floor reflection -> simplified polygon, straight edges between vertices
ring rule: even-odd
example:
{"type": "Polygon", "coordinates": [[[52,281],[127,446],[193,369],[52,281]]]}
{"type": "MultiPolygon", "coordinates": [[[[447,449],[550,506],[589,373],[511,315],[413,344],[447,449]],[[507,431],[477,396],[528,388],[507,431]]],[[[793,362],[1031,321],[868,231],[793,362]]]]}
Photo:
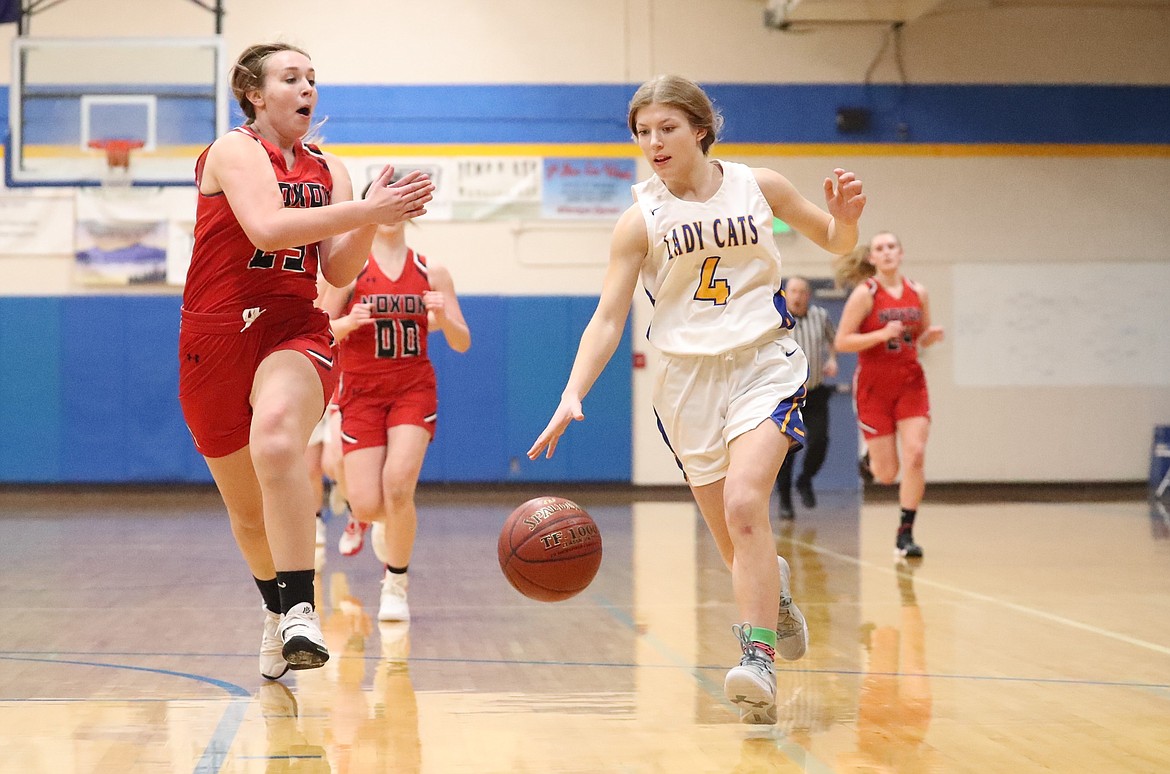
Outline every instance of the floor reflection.
{"type": "MultiPolygon", "coordinates": [[[[331,571],[318,583],[319,595],[328,600],[318,608],[322,617],[322,631],[331,650],[331,659],[323,669],[297,674],[296,689],[310,711],[301,714],[295,732],[283,735],[292,741],[286,754],[274,747],[267,771],[385,772],[409,774],[420,771],[422,758],[418,706],[410,671],[410,622],[379,622],[375,624],[359,598],[351,591],[349,578],[344,571],[331,571]],[[273,768],[283,761],[297,764],[297,768],[273,768]],[[321,751],[315,760],[309,753],[310,749],[321,751]]],[[[259,698],[278,692],[270,686],[263,686],[259,698]]],[[[269,713],[264,716],[272,727],[269,713]]]]}
{"type": "Polygon", "coordinates": [[[931,723],[933,707],[932,684],[927,670],[925,624],[914,588],[914,573],[922,560],[905,560],[898,563],[896,576],[900,605],[898,625],[866,623],[862,629],[868,661],[857,704],[857,750],[838,756],[838,770],[844,772],[877,772],[895,774],[936,771],[938,761],[933,749],[923,743],[931,723]]]}
{"type": "Polygon", "coordinates": [[[264,770],[267,774],[282,774],[294,772],[310,772],[317,774],[332,771],[324,746],[310,743],[300,719],[297,700],[290,689],[277,680],[261,686],[256,695],[262,711],[266,733],[268,762],[264,770]]]}
{"type": "Polygon", "coordinates": [[[0,768],[24,774],[350,772],[469,774],[532,772],[963,772],[1035,770],[1074,771],[1159,771],[1170,756],[1164,721],[1169,708],[1170,509],[1165,501],[933,504],[921,525],[932,551],[928,564],[896,566],[890,558],[897,508],[825,492],[817,506],[776,527],[776,548],[791,563],[794,594],[810,625],[810,648],[804,660],[778,664],[778,723],[766,729],[744,727],[722,693],[723,675],[740,654],[729,629],[736,613],[729,576],[692,503],[681,499],[584,501],[604,534],[605,559],[591,587],[564,603],[536,603],[516,593],[499,571],[495,537],[513,502],[445,502],[423,506],[411,587],[411,624],[376,622],[381,569],[370,552],[343,558],[330,540],[317,555],[317,604],[332,657],[325,666],[269,682],[257,675],[258,604],[219,504],[128,504],[121,499],[0,502],[0,583],[8,602],[0,661],[0,768]]]}

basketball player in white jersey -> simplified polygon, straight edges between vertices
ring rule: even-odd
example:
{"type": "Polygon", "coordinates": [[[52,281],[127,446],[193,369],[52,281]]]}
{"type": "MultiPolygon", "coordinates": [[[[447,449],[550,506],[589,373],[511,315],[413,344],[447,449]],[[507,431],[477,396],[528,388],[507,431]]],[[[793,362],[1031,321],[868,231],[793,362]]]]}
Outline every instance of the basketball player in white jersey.
{"type": "Polygon", "coordinates": [[[636,201],[618,220],[611,242],[611,255],[598,306],[584,333],[559,406],[527,456],[551,455],[570,421],[584,419],[582,401],[618,346],[639,276],[654,305],[649,340],[663,355],[652,401],[665,438],[682,468],[702,515],[730,571],[741,623],[733,626],[743,652],[741,663],[727,673],[724,690],[748,724],[776,722],[774,656],[797,660],[807,651],[808,626],[790,597],[788,564],[776,554],[769,516],[769,498],[777,473],[789,449],[802,444],[803,426],[799,410],[808,369],[805,356],[788,332],[794,325],[781,292],[780,256],[770,231],[774,215],[829,252],[843,254],[855,247],[865,196],[854,174],[838,168],[823,182],[828,213],[803,197],[789,181],[775,171],[707,158],[723,121],[700,86],[681,77],[661,76],[642,85],[631,100],[627,123],[655,175],[632,188],[636,201]]]}

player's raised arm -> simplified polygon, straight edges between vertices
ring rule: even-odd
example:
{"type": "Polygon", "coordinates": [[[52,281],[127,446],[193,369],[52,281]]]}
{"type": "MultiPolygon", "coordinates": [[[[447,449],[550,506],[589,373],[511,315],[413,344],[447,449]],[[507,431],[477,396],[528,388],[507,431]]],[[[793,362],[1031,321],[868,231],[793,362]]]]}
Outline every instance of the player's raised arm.
{"type": "Polygon", "coordinates": [[[804,236],[828,251],[838,255],[846,253],[855,246],[858,238],[858,222],[867,198],[862,192],[862,184],[853,173],[839,168],[834,170],[834,177],[824,179],[824,188],[827,212],[801,195],[784,176],[768,168],[754,168],[753,173],[775,215],[804,236]]]}

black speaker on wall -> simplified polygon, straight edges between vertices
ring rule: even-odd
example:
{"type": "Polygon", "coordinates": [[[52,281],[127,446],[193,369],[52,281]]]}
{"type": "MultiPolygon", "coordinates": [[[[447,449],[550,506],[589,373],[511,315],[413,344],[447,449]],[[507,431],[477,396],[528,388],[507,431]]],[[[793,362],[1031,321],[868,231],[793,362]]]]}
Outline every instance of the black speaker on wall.
{"type": "Polygon", "coordinates": [[[858,107],[839,107],[836,114],[836,126],[838,131],[845,134],[866,132],[870,129],[872,114],[868,108],[858,107]]]}

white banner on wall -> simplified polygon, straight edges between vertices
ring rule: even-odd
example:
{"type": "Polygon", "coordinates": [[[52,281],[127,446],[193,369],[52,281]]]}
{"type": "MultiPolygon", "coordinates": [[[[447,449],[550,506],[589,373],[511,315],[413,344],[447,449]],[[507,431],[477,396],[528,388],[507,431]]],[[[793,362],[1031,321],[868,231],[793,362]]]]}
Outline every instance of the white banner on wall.
{"type": "Polygon", "coordinates": [[[74,248],[72,230],[62,224],[71,224],[74,219],[74,193],[70,190],[66,191],[34,194],[10,191],[0,195],[0,255],[70,255],[74,248]]]}
{"type": "Polygon", "coordinates": [[[77,189],[73,194],[76,217],[68,234],[73,242],[64,252],[74,254],[74,277],[79,283],[95,285],[183,284],[191,253],[196,194],[191,187],[99,187],[77,189]]]}
{"type": "Polygon", "coordinates": [[[79,189],[76,193],[76,218],[74,232],[74,279],[83,284],[110,285],[155,284],[165,281],[168,226],[171,214],[163,189],[125,188],[103,188],[79,189]]]}
{"type": "Polygon", "coordinates": [[[631,187],[636,181],[636,164],[634,158],[545,158],[543,164],[542,217],[550,219],[617,219],[633,202],[631,187]]]}
{"type": "Polygon", "coordinates": [[[1119,386],[1170,385],[1170,302],[1166,301],[1170,280],[1170,263],[1091,263],[999,264],[965,264],[954,267],[954,359],[955,383],[964,386],[1119,386]]]}
{"type": "Polygon", "coordinates": [[[633,158],[594,158],[517,156],[477,157],[364,157],[347,159],[357,197],[387,164],[394,166],[396,178],[412,170],[425,171],[435,183],[436,190],[425,220],[614,220],[632,203],[630,187],[636,180],[636,164],[633,158]]]}
{"type": "Polygon", "coordinates": [[[542,161],[539,157],[509,157],[462,158],[458,162],[458,177],[456,181],[456,201],[455,213],[456,219],[475,220],[494,218],[535,218],[540,216],[542,161]]]}
{"type": "Polygon", "coordinates": [[[498,157],[363,157],[346,159],[357,197],[388,163],[395,168],[395,177],[415,169],[426,172],[436,184],[435,196],[428,205],[424,220],[456,220],[467,221],[513,219],[535,219],[541,217],[541,181],[543,161],[540,157],[518,156],[498,157]]]}

